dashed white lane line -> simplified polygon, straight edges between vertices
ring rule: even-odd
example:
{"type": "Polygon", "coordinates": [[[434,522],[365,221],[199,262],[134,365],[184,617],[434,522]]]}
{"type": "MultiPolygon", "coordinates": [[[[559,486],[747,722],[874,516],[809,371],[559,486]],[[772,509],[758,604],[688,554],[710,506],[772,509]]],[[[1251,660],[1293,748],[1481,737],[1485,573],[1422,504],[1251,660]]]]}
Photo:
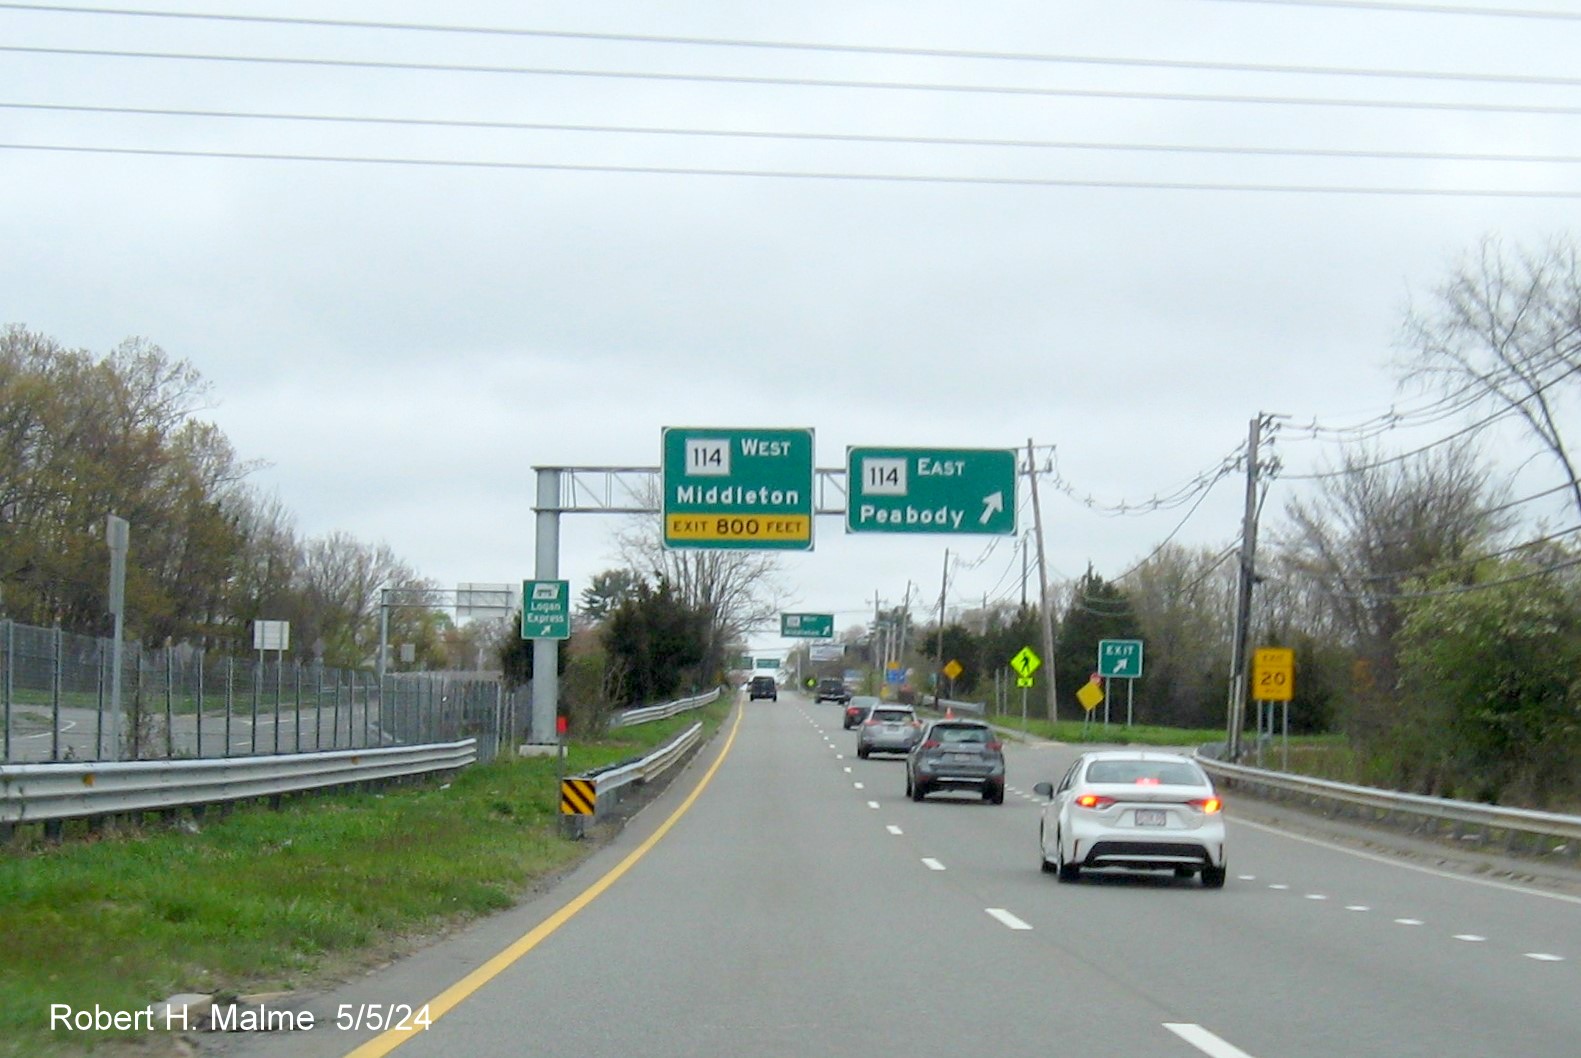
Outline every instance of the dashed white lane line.
{"type": "Polygon", "coordinates": [[[1211,1058],[1253,1058],[1250,1055],[1198,1025],[1187,1023],[1165,1023],[1163,1027],[1211,1058]]]}
{"type": "Polygon", "coordinates": [[[1347,905],[1345,908],[1346,911],[1355,912],[1367,912],[1372,909],[1366,905],[1347,905]]]}
{"type": "Polygon", "coordinates": [[[1485,942],[1488,939],[1484,936],[1472,934],[1455,934],[1454,939],[1461,941],[1475,943],[1485,942]]]}
{"type": "Polygon", "coordinates": [[[1424,924],[1423,920],[1412,918],[1397,918],[1393,920],[1396,924],[1407,926],[1420,926],[1424,924]]]}
{"type": "Polygon", "coordinates": [[[1272,890],[1285,891],[1291,888],[1286,884],[1271,884],[1267,887],[1272,890]]]}
{"type": "Polygon", "coordinates": [[[1305,899],[1315,901],[1325,901],[1329,898],[1324,894],[1310,893],[1305,895],[1305,899]]]}
{"type": "Polygon", "coordinates": [[[1255,881],[1257,876],[1253,875],[1247,874],[1237,875],[1239,881],[1255,881]]]}
{"type": "Polygon", "coordinates": [[[899,836],[903,834],[902,830],[899,826],[893,825],[887,825],[886,830],[892,835],[899,836]]]}
{"type": "Polygon", "coordinates": [[[854,782],[853,785],[855,789],[860,790],[865,789],[865,785],[861,782],[854,782]]]}
{"type": "Polygon", "coordinates": [[[843,771],[848,774],[852,773],[853,770],[852,767],[846,766],[848,767],[844,767],[843,771]]]}
{"type": "Polygon", "coordinates": [[[931,871],[944,871],[946,868],[940,861],[934,858],[924,858],[920,861],[931,871]]]}
{"type": "Polygon", "coordinates": [[[880,808],[879,802],[875,801],[868,801],[867,804],[870,809],[876,810],[880,808]]]}
{"type": "Polygon", "coordinates": [[[986,913],[997,920],[1010,929],[1021,931],[1032,930],[1032,926],[1005,909],[999,908],[985,908],[986,913]]]}
{"type": "Polygon", "coordinates": [[[1565,957],[1556,954],[1546,953],[1525,953],[1525,957],[1536,961],[1545,962],[1561,962],[1565,961],[1565,957]]]}

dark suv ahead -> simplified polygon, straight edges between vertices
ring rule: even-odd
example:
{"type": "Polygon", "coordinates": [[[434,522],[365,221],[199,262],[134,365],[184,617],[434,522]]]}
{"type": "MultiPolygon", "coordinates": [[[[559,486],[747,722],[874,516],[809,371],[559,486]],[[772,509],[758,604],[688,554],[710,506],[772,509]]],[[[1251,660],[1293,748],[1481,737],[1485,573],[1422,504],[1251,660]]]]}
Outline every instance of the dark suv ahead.
{"type": "Polygon", "coordinates": [[[777,701],[777,681],[771,676],[756,676],[751,679],[748,687],[749,695],[749,700],[755,700],[761,698],[777,701]]]}
{"type": "Polygon", "coordinates": [[[849,703],[851,699],[851,694],[842,680],[830,678],[820,680],[816,687],[815,697],[817,702],[834,701],[843,705],[849,703]]]}
{"type": "Polygon", "coordinates": [[[906,766],[906,793],[916,802],[937,790],[977,789],[985,802],[1003,804],[1005,787],[1005,762],[999,738],[985,722],[948,718],[930,723],[908,755],[906,766]]]}

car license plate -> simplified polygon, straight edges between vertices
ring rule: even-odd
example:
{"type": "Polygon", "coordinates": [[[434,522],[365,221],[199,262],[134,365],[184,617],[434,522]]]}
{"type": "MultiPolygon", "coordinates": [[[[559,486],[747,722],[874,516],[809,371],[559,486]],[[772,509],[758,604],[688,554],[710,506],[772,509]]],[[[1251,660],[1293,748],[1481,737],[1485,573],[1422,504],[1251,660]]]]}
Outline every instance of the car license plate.
{"type": "Polygon", "coordinates": [[[948,760],[959,762],[965,762],[975,760],[974,755],[969,753],[951,753],[946,755],[948,760]]]}
{"type": "Polygon", "coordinates": [[[1135,813],[1135,822],[1137,826],[1162,827],[1166,825],[1166,814],[1164,810],[1158,809],[1138,809],[1135,813]]]}

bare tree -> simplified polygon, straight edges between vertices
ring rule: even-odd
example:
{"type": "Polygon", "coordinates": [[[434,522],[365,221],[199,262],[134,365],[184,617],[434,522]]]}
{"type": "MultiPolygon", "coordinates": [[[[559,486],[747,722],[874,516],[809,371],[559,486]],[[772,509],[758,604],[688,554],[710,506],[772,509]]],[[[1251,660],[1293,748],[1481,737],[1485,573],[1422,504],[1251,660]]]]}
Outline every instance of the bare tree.
{"type": "MultiPolygon", "coordinates": [[[[728,648],[746,641],[748,633],[771,623],[787,602],[790,595],[779,579],[782,568],[779,556],[775,552],[714,549],[673,549],[663,546],[660,520],[651,516],[638,516],[617,537],[618,556],[630,568],[644,575],[667,580],[683,604],[701,613],[709,623],[709,644],[703,664],[707,672],[722,669],[728,648]]],[[[659,507],[657,494],[650,497],[653,507],[659,507]]]]}
{"type": "Polygon", "coordinates": [[[1468,257],[1438,290],[1432,309],[1408,315],[1403,342],[1414,354],[1401,366],[1403,384],[1415,383],[1442,393],[1451,405],[1490,405],[1513,412],[1560,464],[1569,483],[1577,512],[1581,514],[1581,485],[1561,431],[1559,409],[1565,398],[1581,389],[1581,255],[1572,241],[1558,238],[1544,252],[1510,251],[1492,237],[1483,240],[1476,255],[1468,257]]]}

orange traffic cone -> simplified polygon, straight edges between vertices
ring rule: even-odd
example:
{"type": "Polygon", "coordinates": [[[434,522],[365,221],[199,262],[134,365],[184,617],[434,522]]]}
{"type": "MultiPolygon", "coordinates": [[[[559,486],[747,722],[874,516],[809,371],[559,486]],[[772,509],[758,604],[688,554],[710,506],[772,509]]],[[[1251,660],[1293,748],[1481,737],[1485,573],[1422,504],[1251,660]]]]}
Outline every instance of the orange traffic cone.
{"type": "Polygon", "coordinates": [[[954,719],[953,711],[953,707],[947,707],[944,719],[954,719]]]}

